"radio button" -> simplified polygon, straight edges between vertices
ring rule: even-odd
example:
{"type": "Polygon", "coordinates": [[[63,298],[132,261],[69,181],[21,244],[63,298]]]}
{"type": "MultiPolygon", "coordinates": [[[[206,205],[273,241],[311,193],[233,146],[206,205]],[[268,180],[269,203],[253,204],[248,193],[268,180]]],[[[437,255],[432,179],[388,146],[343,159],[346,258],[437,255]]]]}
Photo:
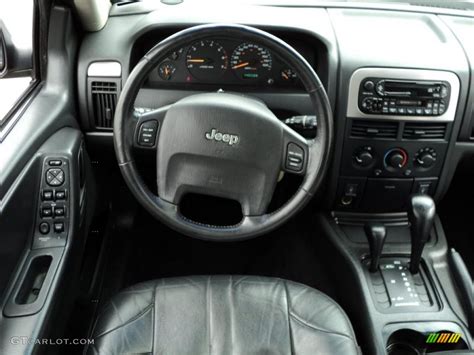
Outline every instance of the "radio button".
{"type": "Polygon", "coordinates": [[[379,81],[376,86],[376,91],[380,96],[384,96],[384,81],[382,80],[383,81],[379,81]]]}
{"type": "Polygon", "coordinates": [[[446,97],[448,93],[448,91],[447,87],[443,85],[441,88],[441,97],[446,97]]]}
{"type": "Polygon", "coordinates": [[[421,108],[416,108],[415,111],[417,115],[423,115],[423,109],[421,108]]]}
{"type": "Polygon", "coordinates": [[[390,113],[397,113],[397,108],[395,107],[390,107],[389,110],[390,113]]]}
{"type": "Polygon", "coordinates": [[[413,108],[407,108],[406,110],[407,114],[412,115],[416,114],[415,113],[415,109],[413,108]]]}
{"type": "Polygon", "coordinates": [[[424,110],[424,114],[427,115],[432,115],[432,109],[425,108],[424,110]]]}
{"type": "Polygon", "coordinates": [[[399,114],[404,114],[406,113],[406,109],[403,107],[399,107],[397,110],[399,114]]]}

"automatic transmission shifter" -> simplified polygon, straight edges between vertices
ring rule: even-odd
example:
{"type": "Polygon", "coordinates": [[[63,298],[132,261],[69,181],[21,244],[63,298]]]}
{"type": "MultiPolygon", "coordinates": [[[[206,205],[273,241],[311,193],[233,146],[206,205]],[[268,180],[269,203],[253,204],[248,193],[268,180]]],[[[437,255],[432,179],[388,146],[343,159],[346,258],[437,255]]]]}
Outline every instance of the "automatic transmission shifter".
{"type": "Polygon", "coordinates": [[[369,242],[370,251],[371,255],[371,261],[369,269],[370,272],[376,272],[379,267],[379,262],[386,236],[386,229],[383,224],[375,223],[369,223],[364,226],[365,232],[369,242]]]}
{"type": "Polygon", "coordinates": [[[408,216],[410,224],[411,236],[411,251],[410,270],[413,275],[419,272],[420,263],[422,254],[425,244],[428,240],[433,224],[436,211],[435,204],[432,198],[427,195],[417,194],[411,196],[409,201],[408,216]]]}

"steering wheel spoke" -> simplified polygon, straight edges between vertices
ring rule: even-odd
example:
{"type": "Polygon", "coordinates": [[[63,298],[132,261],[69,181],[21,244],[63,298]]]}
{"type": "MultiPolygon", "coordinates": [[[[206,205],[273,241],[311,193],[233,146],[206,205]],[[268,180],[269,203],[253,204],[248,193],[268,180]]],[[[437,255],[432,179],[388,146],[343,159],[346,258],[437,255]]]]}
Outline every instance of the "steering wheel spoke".
{"type": "Polygon", "coordinates": [[[170,106],[165,106],[160,108],[144,112],[135,111],[134,117],[136,121],[134,132],[134,138],[133,140],[135,148],[150,150],[156,150],[159,133],[167,112],[170,106]]]}

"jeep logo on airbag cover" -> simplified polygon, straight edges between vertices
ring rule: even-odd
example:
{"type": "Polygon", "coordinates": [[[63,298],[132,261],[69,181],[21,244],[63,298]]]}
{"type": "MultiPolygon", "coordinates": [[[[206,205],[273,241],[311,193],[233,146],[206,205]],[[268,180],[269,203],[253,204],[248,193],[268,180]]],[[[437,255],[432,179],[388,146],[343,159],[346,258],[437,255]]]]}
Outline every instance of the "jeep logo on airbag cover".
{"type": "Polygon", "coordinates": [[[217,130],[218,129],[212,128],[211,132],[206,132],[205,137],[208,140],[214,140],[214,141],[226,143],[231,146],[237,144],[239,141],[239,136],[237,135],[226,133],[222,133],[217,130]]]}

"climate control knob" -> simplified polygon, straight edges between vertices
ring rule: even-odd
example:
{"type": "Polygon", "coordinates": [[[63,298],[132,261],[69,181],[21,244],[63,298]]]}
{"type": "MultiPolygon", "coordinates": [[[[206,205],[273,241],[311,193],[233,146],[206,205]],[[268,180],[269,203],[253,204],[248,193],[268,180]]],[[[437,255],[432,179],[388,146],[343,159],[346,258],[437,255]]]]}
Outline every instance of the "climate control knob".
{"type": "Polygon", "coordinates": [[[407,164],[408,160],[408,155],[406,151],[400,148],[393,148],[386,152],[385,156],[384,157],[384,164],[388,171],[395,171],[403,169],[407,164]]]}
{"type": "Polygon", "coordinates": [[[371,166],[374,162],[375,159],[373,153],[373,148],[369,146],[359,149],[354,155],[354,161],[355,165],[364,168],[371,166]]]}
{"type": "Polygon", "coordinates": [[[436,162],[437,156],[436,151],[432,148],[426,147],[428,148],[423,148],[418,151],[415,156],[414,160],[417,167],[425,168],[426,169],[432,167],[436,162]]]}

